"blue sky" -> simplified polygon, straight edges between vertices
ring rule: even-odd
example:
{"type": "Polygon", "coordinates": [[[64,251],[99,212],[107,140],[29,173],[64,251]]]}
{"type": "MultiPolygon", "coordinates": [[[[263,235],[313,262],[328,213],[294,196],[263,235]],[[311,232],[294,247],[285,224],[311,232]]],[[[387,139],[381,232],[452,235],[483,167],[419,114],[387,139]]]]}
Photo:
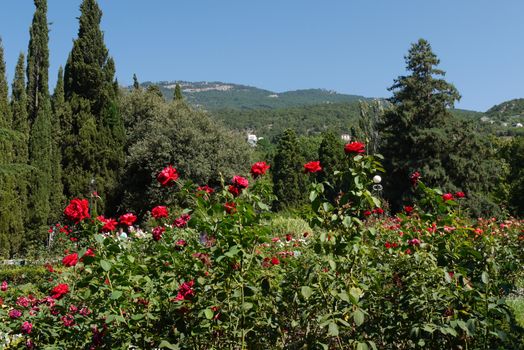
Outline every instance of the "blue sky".
{"type": "MultiPolygon", "coordinates": [[[[372,97],[387,97],[394,78],[404,73],[404,57],[411,43],[422,37],[428,40],[441,61],[440,67],[447,72],[446,79],[454,84],[463,96],[457,107],[483,111],[500,102],[524,96],[524,0],[437,0],[215,0],[98,0],[104,14],[102,22],[106,43],[117,64],[117,76],[121,84],[131,84],[133,72],[142,81],[177,80],[200,81],[220,81],[247,84],[279,92],[304,88],[322,88],[372,97]]],[[[58,67],[64,64],[77,32],[80,0],[48,0],[50,29],[51,71],[51,89],[55,84],[58,67]]],[[[27,52],[28,32],[34,9],[33,0],[2,0],[0,4],[0,35],[3,40],[10,82],[19,52],[27,52]]]]}

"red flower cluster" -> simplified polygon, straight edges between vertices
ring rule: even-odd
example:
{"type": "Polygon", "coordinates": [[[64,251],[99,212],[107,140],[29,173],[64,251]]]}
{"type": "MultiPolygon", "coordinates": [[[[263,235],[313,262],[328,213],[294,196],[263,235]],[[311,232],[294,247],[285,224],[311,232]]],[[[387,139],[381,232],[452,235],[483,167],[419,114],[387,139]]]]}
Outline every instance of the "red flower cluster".
{"type": "Polygon", "coordinates": [[[62,261],[63,265],[67,267],[71,267],[75,266],[78,262],[78,255],[77,253],[73,253],[64,257],[62,261]]]}
{"type": "Polygon", "coordinates": [[[388,241],[387,241],[384,246],[385,246],[386,249],[394,248],[398,247],[398,243],[395,242],[391,243],[388,241]]]}
{"type": "Polygon", "coordinates": [[[355,141],[356,142],[351,142],[345,145],[344,150],[346,154],[353,154],[353,153],[357,154],[361,154],[365,152],[365,146],[363,143],[355,141]]]}
{"type": "Polygon", "coordinates": [[[21,325],[21,330],[23,334],[30,334],[32,330],[33,325],[30,322],[26,321],[21,325]]]}
{"type": "Polygon", "coordinates": [[[251,169],[251,173],[254,178],[256,178],[265,174],[270,167],[266,162],[262,161],[263,162],[257,162],[252,165],[251,169]]]}
{"type": "Polygon", "coordinates": [[[179,175],[176,169],[171,166],[173,165],[169,165],[169,166],[163,169],[157,176],[157,181],[163,186],[170,186],[174,184],[175,182],[179,177],[179,175]]]}
{"type": "Polygon", "coordinates": [[[130,213],[126,213],[126,214],[120,216],[119,221],[121,225],[128,226],[132,226],[133,224],[137,219],[137,218],[134,214],[130,213]]]}
{"type": "Polygon", "coordinates": [[[59,299],[63,296],[69,292],[69,286],[66,284],[58,284],[58,285],[54,287],[51,291],[51,298],[55,299],[59,299]]]}
{"type": "Polygon", "coordinates": [[[227,213],[230,214],[235,213],[236,211],[236,203],[232,202],[228,202],[224,204],[224,207],[227,213]]]}
{"type": "Polygon", "coordinates": [[[214,191],[215,190],[207,185],[203,185],[205,186],[201,186],[197,188],[197,192],[204,192],[208,194],[212,194],[214,191]]]}
{"type": "Polygon", "coordinates": [[[240,195],[240,191],[242,191],[237,187],[233,185],[229,185],[228,190],[234,197],[236,197],[240,195]]]}
{"type": "Polygon", "coordinates": [[[85,219],[90,217],[89,212],[89,205],[87,199],[80,199],[76,198],[71,200],[69,204],[64,210],[64,214],[66,218],[77,223],[85,219]]]}
{"type": "Polygon", "coordinates": [[[157,206],[153,208],[151,212],[152,216],[156,219],[164,218],[168,217],[168,211],[167,207],[163,206],[157,206]]]}
{"type": "Polygon", "coordinates": [[[410,181],[412,185],[412,186],[416,186],[421,176],[421,174],[417,171],[416,171],[410,175],[410,181]]]}
{"type": "Polygon", "coordinates": [[[190,280],[192,281],[184,282],[179,288],[178,293],[175,299],[177,301],[190,300],[195,294],[195,292],[193,288],[194,284],[194,280],[190,280]]]}
{"type": "Polygon", "coordinates": [[[304,171],[307,173],[314,173],[318,172],[322,170],[322,168],[320,164],[320,161],[312,161],[305,164],[304,165],[304,171]]]}
{"type": "Polygon", "coordinates": [[[118,222],[114,219],[110,218],[106,218],[102,215],[100,216],[98,216],[97,219],[98,220],[104,224],[102,228],[101,229],[102,232],[108,232],[113,231],[116,229],[118,222]]]}
{"type": "Polygon", "coordinates": [[[239,176],[234,176],[228,189],[231,194],[236,197],[240,194],[242,190],[248,187],[249,183],[247,179],[243,177],[239,176]]]}
{"type": "Polygon", "coordinates": [[[174,224],[177,228],[184,228],[187,224],[187,223],[191,218],[192,217],[188,214],[184,214],[179,217],[180,218],[175,219],[174,224]]]}

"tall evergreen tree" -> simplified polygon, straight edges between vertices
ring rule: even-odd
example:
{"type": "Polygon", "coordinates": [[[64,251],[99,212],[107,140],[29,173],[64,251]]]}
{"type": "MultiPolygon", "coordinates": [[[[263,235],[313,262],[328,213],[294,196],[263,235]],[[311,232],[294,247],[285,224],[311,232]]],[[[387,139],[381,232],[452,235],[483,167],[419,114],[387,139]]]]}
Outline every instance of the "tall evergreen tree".
{"type": "Polygon", "coordinates": [[[182,101],[183,99],[183,97],[180,85],[177,83],[175,87],[174,95],[174,99],[177,101],[182,101]]]}
{"type": "Polygon", "coordinates": [[[274,193],[277,197],[276,209],[281,209],[287,207],[299,205],[304,202],[305,196],[305,177],[303,173],[303,165],[305,161],[300,155],[296,133],[291,129],[286,129],[280,139],[277,148],[272,167],[272,172],[274,187],[273,186],[274,193]]]}
{"type": "Polygon", "coordinates": [[[67,62],[64,75],[64,86],[66,99],[70,104],[72,112],[72,133],[73,137],[64,156],[66,195],[72,196],[86,195],[90,189],[89,185],[93,178],[97,184],[97,191],[105,197],[111,197],[119,179],[124,160],[124,154],[125,132],[122,119],[118,110],[116,101],[118,90],[118,86],[114,78],[115,72],[114,60],[109,56],[100,27],[102,13],[95,0],[84,0],[80,6],[81,14],[79,21],[78,37],[75,41],[67,62]]]}
{"type": "Polygon", "coordinates": [[[45,240],[47,230],[46,227],[50,224],[51,210],[51,203],[56,195],[60,195],[58,188],[52,188],[56,185],[52,178],[60,171],[55,168],[61,166],[53,156],[57,147],[51,135],[53,131],[53,119],[48,87],[49,54],[48,45],[47,0],[34,0],[36,7],[30,31],[30,37],[27,61],[27,86],[28,112],[31,125],[29,144],[29,163],[35,168],[30,183],[30,190],[29,211],[31,215],[30,220],[30,225],[32,232],[32,241],[37,244],[45,240]]]}
{"type": "Polygon", "coordinates": [[[330,188],[326,188],[326,195],[332,202],[341,189],[340,179],[334,175],[335,171],[341,171],[345,163],[344,149],[344,145],[340,137],[331,131],[329,131],[323,134],[322,141],[318,150],[318,158],[323,169],[318,174],[318,180],[321,182],[327,181],[332,187],[330,188]]]}
{"type": "Polygon", "coordinates": [[[133,87],[135,90],[139,90],[140,89],[140,85],[137,77],[136,74],[133,74],[133,87]]]}
{"type": "MultiPolygon", "coordinates": [[[[445,72],[435,67],[440,63],[438,57],[432,52],[430,44],[425,39],[421,39],[412,45],[406,57],[406,69],[412,74],[398,77],[390,89],[394,93],[390,101],[393,107],[385,113],[384,120],[380,127],[384,141],[381,152],[385,157],[385,164],[387,172],[384,195],[391,201],[393,209],[399,209],[403,200],[410,192],[409,175],[415,171],[420,171],[425,182],[431,186],[437,186],[447,191],[467,189],[472,192],[467,194],[478,202],[492,188],[489,182],[493,180],[492,164],[486,162],[493,161],[474,132],[467,127],[455,121],[449,110],[460,97],[455,87],[443,79],[445,72]],[[471,164],[470,169],[465,169],[461,164],[471,164]]],[[[475,211],[478,215],[481,207],[486,208],[485,204],[477,203],[475,211]]]]}

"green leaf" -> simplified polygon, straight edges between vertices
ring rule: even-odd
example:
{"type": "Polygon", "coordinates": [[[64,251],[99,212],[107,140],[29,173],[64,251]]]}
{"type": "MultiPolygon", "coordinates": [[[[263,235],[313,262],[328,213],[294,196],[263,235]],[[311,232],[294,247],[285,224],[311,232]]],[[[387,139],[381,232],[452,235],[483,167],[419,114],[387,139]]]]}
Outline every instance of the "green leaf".
{"type": "Polygon", "coordinates": [[[488,284],[489,282],[489,275],[487,271],[483,271],[481,277],[482,281],[484,284],[488,284]]]}
{"type": "Polygon", "coordinates": [[[350,301],[348,294],[344,291],[343,291],[338,294],[338,295],[340,299],[344,301],[349,303],[350,301]]]}
{"type": "Polygon", "coordinates": [[[253,309],[253,304],[249,302],[245,302],[242,304],[242,308],[246,311],[251,309],[252,307],[253,309]]]}
{"type": "Polygon", "coordinates": [[[130,263],[134,263],[135,259],[132,255],[128,255],[127,258],[130,263]]]}
{"type": "Polygon", "coordinates": [[[210,320],[211,319],[213,318],[214,314],[212,310],[208,308],[204,310],[205,317],[210,320]]]}
{"type": "Polygon", "coordinates": [[[105,238],[103,235],[97,234],[95,236],[95,240],[100,244],[102,244],[105,238]]]}
{"type": "Polygon", "coordinates": [[[363,324],[364,322],[365,317],[364,314],[361,309],[356,309],[353,314],[353,318],[355,322],[356,325],[359,326],[363,324]]]}
{"type": "Polygon", "coordinates": [[[317,198],[318,194],[316,191],[311,191],[309,197],[310,201],[312,202],[317,198]]]}
{"type": "Polygon", "coordinates": [[[312,288],[308,286],[302,286],[301,289],[301,293],[306,300],[309,299],[312,294],[312,288]]]}
{"type": "Polygon", "coordinates": [[[101,266],[104,271],[108,271],[110,270],[112,265],[108,261],[104,260],[101,260],[100,263],[101,266]]]}
{"type": "Polygon", "coordinates": [[[339,335],[339,331],[338,326],[335,322],[330,322],[328,328],[328,336],[331,336],[336,337],[339,335]]]}
{"type": "Polygon", "coordinates": [[[359,342],[356,348],[356,350],[368,350],[368,348],[367,344],[363,342],[359,342]]]}
{"type": "Polygon", "coordinates": [[[114,300],[119,299],[122,295],[122,291],[120,291],[116,290],[118,291],[113,291],[111,294],[111,299],[114,300]]]}
{"type": "Polygon", "coordinates": [[[332,260],[330,260],[332,259],[328,260],[329,266],[330,264],[331,269],[336,270],[336,263],[332,260]]]}
{"type": "Polygon", "coordinates": [[[160,344],[159,343],[159,348],[167,348],[173,350],[179,350],[179,346],[178,345],[174,345],[165,340],[162,340],[160,344]]]}
{"type": "Polygon", "coordinates": [[[260,201],[257,204],[260,209],[262,210],[266,210],[266,211],[270,209],[270,207],[266,204],[260,201]]]}
{"type": "Polygon", "coordinates": [[[146,316],[143,314],[136,314],[134,315],[133,316],[132,314],[131,319],[136,321],[144,318],[146,316]]]}

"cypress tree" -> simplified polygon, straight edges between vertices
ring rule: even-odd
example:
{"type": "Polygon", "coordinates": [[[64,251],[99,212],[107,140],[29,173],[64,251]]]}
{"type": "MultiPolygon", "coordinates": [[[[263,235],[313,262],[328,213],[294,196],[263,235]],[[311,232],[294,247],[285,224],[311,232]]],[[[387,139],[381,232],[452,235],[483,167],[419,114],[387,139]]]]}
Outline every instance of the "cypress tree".
{"type": "Polygon", "coordinates": [[[305,196],[305,177],[303,173],[303,168],[304,160],[300,155],[296,133],[291,129],[286,129],[280,139],[275,156],[273,161],[272,170],[273,181],[274,185],[273,189],[274,193],[277,197],[277,202],[274,206],[278,209],[298,205],[304,202],[305,196]]]}
{"type": "Polygon", "coordinates": [[[183,100],[183,96],[182,94],[180,85],[177,83],[175,87],[174,98],[177,101],[181,101],[183,100]]]}
{"type": "Polygon", "coordinates": [[[64,75],[64,87],[66,99],[70,103],[72,114],[72,139],[69,145],[71,149],[64,154],[65,179],[66,195],[72,196],[86,195],[90,188],[91,179],[96,179],[97,186],[96,190],[105,197],[111,197],[119,179],[124,160],[124,154],[125,132],[122,119],[117,107],[117,101],[118,85],[114,79],[115,67],[113,59],[109,57],[100,26],[102,13],[95,0],[84,0],[80,6],[81,14],[79,18],[79,31],[66,65],[64,75]]]}
{"type": "Polygon", "coordinates": [[[133,74],[133,87],[135,90],[139,90],[140,89],[140,85],[137,78],[136,74],[133,74]]]}
{"type": "Polygon", "coordinates": [[[326,194],[327,198],[333,201],[340,190],[340,180],[334,174],[335,171],[341,171],[345,163],[344,149],[344,145],[340,137],[336,135],[333,131],[329,131],[323,134],[322,141],[318,150],[318,158],[323,169],[318,174],[318,180],[321,182],[327,181],[332,187],[330,188],[326,188],[326,194]]]}
{"type": "Polygon", "coordinates": [[[34,0],[36,8],[30,30],[30,37],[27,70],[27,87],[28,113],[31,126],[29,141],[29,162],[35,169],[32,175],[29,188],[30,195],[29,199],[30,225],[32,232],[31,240],[37,244],[43,242],[46,236],[47,228],[51,214],[51,202],[60,190],[53,188],[55,184],[52,177],[57,174],[56,165],[54,140],[51,136],[53,129],[52,113],[48,88],[49,53],[48,48],[47,0],[34,0]]]}

